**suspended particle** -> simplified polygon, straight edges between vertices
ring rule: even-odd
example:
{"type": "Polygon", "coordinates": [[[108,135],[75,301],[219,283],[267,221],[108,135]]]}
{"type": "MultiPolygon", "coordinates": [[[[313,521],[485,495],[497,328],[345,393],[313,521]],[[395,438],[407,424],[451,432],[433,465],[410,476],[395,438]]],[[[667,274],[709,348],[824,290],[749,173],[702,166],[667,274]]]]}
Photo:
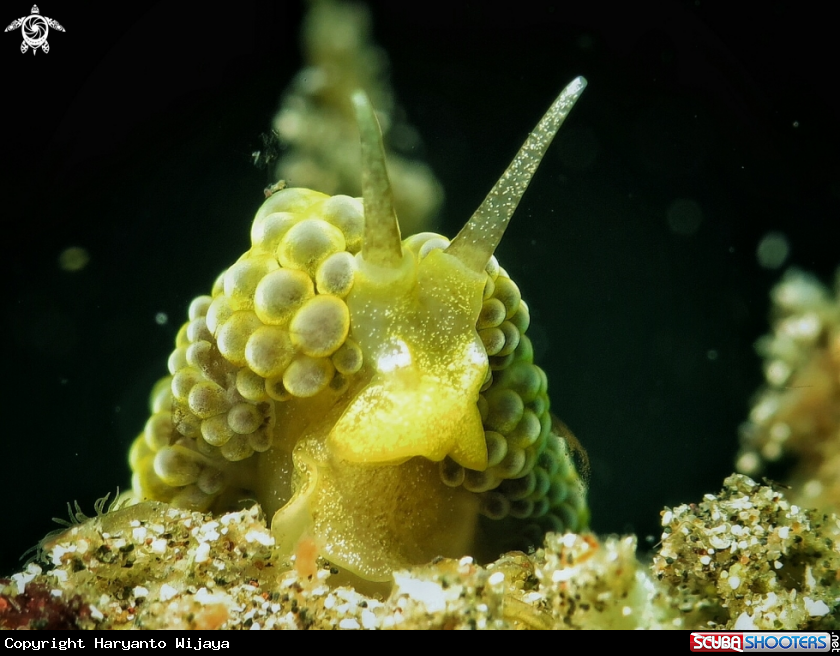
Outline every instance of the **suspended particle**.
{"type": "Polygon", "coordinates": [[[667,209],[667,219],[669,227],[673,233],[685,236],[693,236],[697,231],[703,219],[703,213],[697,202],[691,199],[675,199],[667,209]]]}
{"type": "Polygon", "coordinates": [[[789,244],[785,234],[778,232],[769,232],[763,236],[759,242],[756,253],[758,262],[760,266],[766,269],[777,269],[782,266],[789,256],[789,244]]]}
{"type": "Polygon", "coordinates": [[[79,271],[85,268],[90,259],[89,253],[84,248],[75,246],[67,248],[61,252],[58,258],[59,267],[64,271],[73,272],[79,271]]]}

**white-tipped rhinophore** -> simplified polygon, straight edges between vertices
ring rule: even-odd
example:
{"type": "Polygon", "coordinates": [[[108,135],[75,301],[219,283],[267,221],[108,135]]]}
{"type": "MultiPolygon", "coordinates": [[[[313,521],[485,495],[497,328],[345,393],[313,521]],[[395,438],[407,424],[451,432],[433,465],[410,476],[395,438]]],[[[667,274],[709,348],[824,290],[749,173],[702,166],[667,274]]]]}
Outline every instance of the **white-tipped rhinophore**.
{"type": "Polygon", "coordinates": [[[365,227],[362,248],[362,256],[366,262],[391,268],[396,267],[402,259],[401,239],[399,226],[394,207],[391,186],[387,171],[381,130],[373,108],[366,94],[360,90],[353,94],[352,99],[355,109],[361,139],[362,185],[365,214],[365,227]]]}
{"type": "Polygon", "coordinates": [[[579,76],[566,86],[529,136],[509,166],[467,223],[449,245],[447,251],[475,271],[483,270],[500,241],[514,212],[552,140],[587,84],[585,79],[579,76]]]}

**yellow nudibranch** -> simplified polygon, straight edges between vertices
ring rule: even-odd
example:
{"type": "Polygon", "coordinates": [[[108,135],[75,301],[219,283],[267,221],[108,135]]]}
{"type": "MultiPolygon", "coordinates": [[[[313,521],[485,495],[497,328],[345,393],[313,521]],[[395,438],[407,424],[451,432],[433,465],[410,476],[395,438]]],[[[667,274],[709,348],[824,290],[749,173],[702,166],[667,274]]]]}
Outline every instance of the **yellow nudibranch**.
{"type": "Polygon", "coordinates": [[[477,211],[452,241],[431,232],[400,239],[377,118],[364,93],[352,96],[361,133],[363,199],[327,195],[307,189],[286,188],[268,197],[251,225],[251,249],[217,278],[210,295],[193,299],[168,363],[170,375],[159,381],[151,395],[152,415],[129,451],[135,500],[154,499],[190,509],[222,511],[254,498],[272,518],[271,529],[280,550],[291,555],[301,538],[311,539],[325,559],[370,581],[387,581],[395,569],[444,557],[494,557],[504,549],[536,544],[546,531],[579,531],[588,524],[585,489],[572,460],[573,437],[550,415],[546,375],[533,361],[528,306],[493,254],[516,207],[551,140],[587,84],[579,76],[563,90],[477,211]]]}

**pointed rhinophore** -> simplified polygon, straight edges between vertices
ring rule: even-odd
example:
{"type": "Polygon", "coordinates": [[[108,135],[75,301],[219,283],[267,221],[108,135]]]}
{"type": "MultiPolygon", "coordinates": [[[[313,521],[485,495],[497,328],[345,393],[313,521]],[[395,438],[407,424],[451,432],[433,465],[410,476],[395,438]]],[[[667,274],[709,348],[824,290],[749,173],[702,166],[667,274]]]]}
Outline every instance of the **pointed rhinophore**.
{"type": "Polygon", "coordinates": [[[473,215],[447,248],[447,252],[455,256],[474,271],[482,271],[500,242],[508,223],[552,140],[587,84],[583,77],[577,77],[564,89],[528,137],[514,159],[473,215]]]}
{"type": "Polygon", "coordinates": [[[365,227],[362,246],[362,255],[364,260],[373,264],[395,268],[402,259],[401,241],[399,226],[394,208],[391,187],[386,167],[381,130],[372,106],[366,94],[359,90],[353,93],[352,99],[355,109],[361,139],[362,185],[365,216],[365,227]]]}

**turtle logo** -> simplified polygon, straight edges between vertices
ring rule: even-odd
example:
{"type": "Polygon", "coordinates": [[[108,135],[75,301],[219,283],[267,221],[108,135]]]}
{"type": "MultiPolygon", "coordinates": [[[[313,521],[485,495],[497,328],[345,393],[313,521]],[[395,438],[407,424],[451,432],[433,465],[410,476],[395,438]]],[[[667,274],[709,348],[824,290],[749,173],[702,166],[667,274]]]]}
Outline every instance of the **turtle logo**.
{"type": "Polygon", "coordinates": [[[12,31],[20,27],[23,38],[21,45],[21,52],[25,54],[30,47],[34,55],[40,47],[45,53],[49,53],[49,45],[47,41],[47,37],[50,27],[61,32],[65,32],[65,29],[56,21],[52,19],[41,15],[37,5],[33,5],[30,15],[14,20],[9,26],[5,28],[5,32],[12,31]]]}

